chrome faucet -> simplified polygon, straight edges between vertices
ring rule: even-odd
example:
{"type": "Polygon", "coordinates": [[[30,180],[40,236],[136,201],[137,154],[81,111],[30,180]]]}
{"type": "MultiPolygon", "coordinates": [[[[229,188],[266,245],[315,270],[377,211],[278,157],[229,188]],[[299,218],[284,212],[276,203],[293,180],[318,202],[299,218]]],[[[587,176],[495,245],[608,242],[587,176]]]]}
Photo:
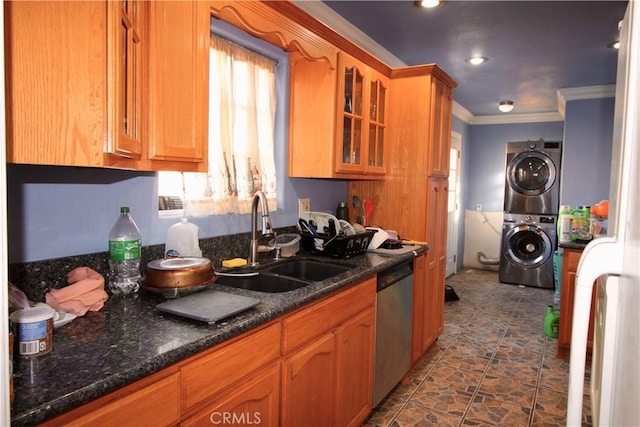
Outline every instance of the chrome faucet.
{"type": "Polygon", "coordinates": [[[257,259],[259,244],[257,229],[257,217],[258,203],[260,202],[262,214],[262,230],[261,235],[264,237],[275,237],[275,233],[273,230],[270,220],[267,199],[266,195],[261,191],[256,191],[252,201],[252,220],[251,237],[250,250],[248,262],[249,266],[255,266],[258,264],[257,259]]]}

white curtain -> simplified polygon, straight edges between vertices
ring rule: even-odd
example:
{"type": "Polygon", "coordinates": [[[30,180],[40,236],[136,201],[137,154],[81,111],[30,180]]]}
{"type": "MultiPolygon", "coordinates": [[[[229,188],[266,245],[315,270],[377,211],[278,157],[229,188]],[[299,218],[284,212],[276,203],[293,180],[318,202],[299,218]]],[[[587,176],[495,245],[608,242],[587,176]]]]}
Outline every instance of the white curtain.
{"type": "Polygon", "coordinates": [[[275,76],[275,61],[231,43],[217,36],[212,36],[210,57],[209,102],[209,174],[184,173],[185,202],[185,214],[198,216],[217,214],[250,212],[252,196],[260,189],[267,195],[270,210],[276,210],[276,178],[274,158],[275,76]]]}

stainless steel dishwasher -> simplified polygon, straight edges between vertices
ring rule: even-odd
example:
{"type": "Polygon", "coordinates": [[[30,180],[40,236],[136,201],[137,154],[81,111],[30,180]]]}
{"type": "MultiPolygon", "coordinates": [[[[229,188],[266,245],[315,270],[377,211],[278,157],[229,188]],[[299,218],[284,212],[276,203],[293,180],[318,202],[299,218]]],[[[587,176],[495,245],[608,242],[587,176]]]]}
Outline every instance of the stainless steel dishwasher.
{"type": "Polygon", "coordinates": [[[374,367],[373,407],[377,406],[405,375],[409,371],[411,362],[412,316],[413,286],[413,260],[409,260],[389,268],[378,274],[377,285],[376,312],[376,331],[374,367]]]}

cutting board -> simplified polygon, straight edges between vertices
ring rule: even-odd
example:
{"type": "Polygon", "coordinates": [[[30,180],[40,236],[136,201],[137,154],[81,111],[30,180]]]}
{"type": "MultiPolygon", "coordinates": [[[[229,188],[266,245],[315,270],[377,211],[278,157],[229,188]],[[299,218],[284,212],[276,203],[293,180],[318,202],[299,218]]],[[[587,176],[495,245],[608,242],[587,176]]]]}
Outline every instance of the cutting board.
{"type": "Polygon", "coordinates": [[[214,290],[206,290],[194,294],[158,304],[156,308],[160,311],[208,323],[212,323],[249,309],[260,303],[259,299],[232,294],[214,290]]]}

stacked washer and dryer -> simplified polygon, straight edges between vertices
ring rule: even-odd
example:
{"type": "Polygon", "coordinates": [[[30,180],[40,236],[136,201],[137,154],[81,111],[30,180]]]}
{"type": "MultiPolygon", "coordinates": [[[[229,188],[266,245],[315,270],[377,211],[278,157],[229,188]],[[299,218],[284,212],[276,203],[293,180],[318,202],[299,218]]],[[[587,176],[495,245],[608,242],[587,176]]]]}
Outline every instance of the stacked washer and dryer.
{"type": "Polygon", "coordinates": [[[561,142],[539,141],[508,142],[506,148],[506,163],[504,209],[499,269],[499,282],[554,289],[553,255],[557,244],[557,221],[559,202],[561,151],[561,142]]]}

